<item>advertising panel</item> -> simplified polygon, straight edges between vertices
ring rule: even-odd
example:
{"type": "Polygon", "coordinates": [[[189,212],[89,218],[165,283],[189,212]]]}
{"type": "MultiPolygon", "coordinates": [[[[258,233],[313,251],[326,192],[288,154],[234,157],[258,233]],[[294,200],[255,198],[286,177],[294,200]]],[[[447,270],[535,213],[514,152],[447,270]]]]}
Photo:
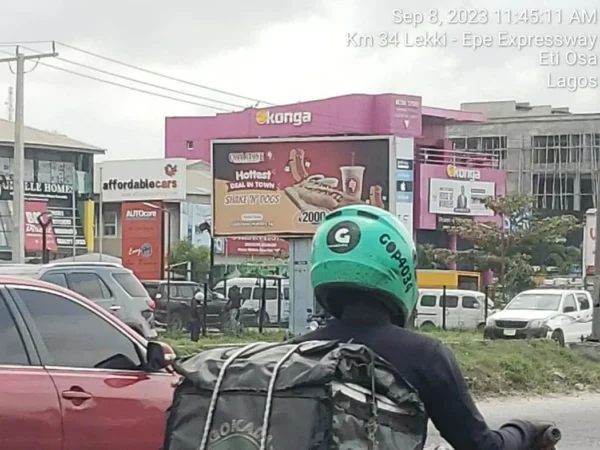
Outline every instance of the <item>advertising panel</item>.
{"type": "Polygon", "coordinates": [[[95,193],[102,194],[102,202],[141,201],[164,200],[177,201],[186,199],[186,159],[149,159],[142,160],[105,161],[96,165],[95,174],[95,193]]]}
{"type": "Polygon", "coordinates": [[[484,203],[488,197],[495,196],[495,182],[473,181],[465,181],[430,178],[429,197],[429,212],[436,214],[463,215],[464,216],[493,216],[494,212],[486,208],[484,203]]]}
{"type": "MultiPolygon", "coordinates": [[[[43,229],[39,221],[40,215],[48,213],[46,201],[25,201],[25,251],[38,252],[43,250],[43,229]]],[[[46,249],[53,252],[57,251],[57,245],[53,228],[51,222],[46,229],[46,249]]],[[[51,221],[50,216],[42,217],[43,222],[51,221]]]]}
{"type": "Polygon", "coordinates": [[[396,215],[405,226],[412,236],[414,233],[414,139],[410,138],[395,138],[396,170],[395,174],[396,188],[396,215]]]}
{"type": "Polygon", "coordinates": [[[326,214],[342,206],[366,203],[389,210],[390,174],[390,138],[369,138],[365,139],[336,139],[256,140],[236,142],[220,141],[213,142],[213,181],[214,234],[218,236],[257,235],[285,235],[308,236],[313,234],[316,227],[326,214]]]}
{"type": "MultiPolygon", "coordinates": [[[[142,202],[124,202],[121,207],[122,231],[122,249],[121,256],[123,265],[132,270],[139,279],[144,280],[160,279],[162,275],[162,214],[160,210],[154,209],[142,202]]],[[[157,206],[162,207],[161,202],[151,202],[157,206]]]]}
{"type": "Polygon", "coordinates": [[[226,239],[226,254],[234,256],[283,256],[289,254],[289,243],[285,240],[276,237],[262,236],[246,236],[244,237],[231,237],[226,239]]]}

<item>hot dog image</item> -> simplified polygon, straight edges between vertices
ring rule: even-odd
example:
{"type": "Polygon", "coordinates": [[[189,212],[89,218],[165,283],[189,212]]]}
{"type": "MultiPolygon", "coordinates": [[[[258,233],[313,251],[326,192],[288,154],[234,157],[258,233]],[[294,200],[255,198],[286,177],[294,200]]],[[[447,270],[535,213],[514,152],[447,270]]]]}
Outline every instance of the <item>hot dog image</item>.
{"type": "Polygon", "coordinates": [[[288,165],[293,177],[296,182],[300,182],[310,177],[306,170],[305,163],[305,153],[303,149],[290,149],[289,161],[288,165]]]}

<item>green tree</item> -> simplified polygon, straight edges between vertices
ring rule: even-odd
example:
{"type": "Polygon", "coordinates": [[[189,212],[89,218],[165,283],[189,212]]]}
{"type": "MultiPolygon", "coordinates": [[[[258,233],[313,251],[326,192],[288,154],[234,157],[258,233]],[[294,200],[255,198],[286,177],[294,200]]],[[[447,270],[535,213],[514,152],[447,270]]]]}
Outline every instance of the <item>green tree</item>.
{"type": "Polygon", "coordinates": [[[171,248],[169,258],[170,265],[183,264],[174,268],[174,272],[185,276],[187,268],[183,263],[187,262],[191,262],[192,279],[196,281],[200,281],[204,279],[210,268],[210,249],[205,246],[194,246],[190,240],[182,240],[172,245],[171,248]]]}
{"type": "Polygon", "coordinates": [[[508,263],[508,269],[506,275],[506,283],[504,291],[506,294],[507,298],[511,298],[520,292],[535,287],[534,276],[534,271],[532,267],[529,263],[529,255],[517,254],[512,256],[508,263]]]}
{"type": "Polygon", "coordinates": [[[504,223],[498,224],[491,222],[476,222],[472,220],[454,218],[449,231],[464,239],[472,241],[474,245],[474,249],[463,252],[457,252],[455,258],[462,262],[470,262],[477,270],[494,269],[498,275],[500,285],[506,286],[506,277],[509,261],[522,255],[530,255],[536,246],[546,246],[564,241],[565,236],[576,229],[579,225],[576,217],[568,215],[540,218],[531,210],[532,198],[525,196],[501,196],[487,198],[484,205],[497,215],[504,218],[504,223]]]}

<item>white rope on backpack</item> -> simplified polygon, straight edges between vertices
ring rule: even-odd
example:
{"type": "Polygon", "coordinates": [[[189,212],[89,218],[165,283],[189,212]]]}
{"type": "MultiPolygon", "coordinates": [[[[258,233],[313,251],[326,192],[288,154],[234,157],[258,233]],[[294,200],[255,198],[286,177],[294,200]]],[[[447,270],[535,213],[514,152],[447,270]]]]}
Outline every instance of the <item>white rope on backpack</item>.
{"type": "Polygon", "coordinates": [[[246,352],[256,347],[262,343],[258,342],[243,347],[235,352],[226,360],[221,369],[214,387],[205,422],[202,439],[198,450],[206,450],[208,442],[218,398],[220,388],[225,377],[225,373],[228,368],[235,360],[246,352]]]}
{"type": "Polygon", "coordinates": [[[278,362],[274,368],[270,380],[267,391],[266,403],[262,426],[260,449],[258,450],[266,450],[268,437],[269,425],[269,421],[271,412],[273,396],[277,376],[282,365],[299,349],[302,344],[297,344],[284,355],[278,362]]]}

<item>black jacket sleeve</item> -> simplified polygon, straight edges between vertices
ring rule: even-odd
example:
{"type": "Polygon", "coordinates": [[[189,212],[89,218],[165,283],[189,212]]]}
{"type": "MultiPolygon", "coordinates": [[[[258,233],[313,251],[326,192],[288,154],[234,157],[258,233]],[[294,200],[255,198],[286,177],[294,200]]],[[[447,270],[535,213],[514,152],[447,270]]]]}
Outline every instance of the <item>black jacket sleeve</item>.
{"type": "Polygon", "coordinates": [[[456,360],[452,352],[441,344],[437,343],[426,360],[427,367],[422,367],[422,383],[423,388],[420,393],[428,414],[443,438],[454,448],[458,450],[528,450],[532,445],[536,437],[535,428],[527,422],[513,421],[497,430],[490,430],[475,404],[456,360]]]}

